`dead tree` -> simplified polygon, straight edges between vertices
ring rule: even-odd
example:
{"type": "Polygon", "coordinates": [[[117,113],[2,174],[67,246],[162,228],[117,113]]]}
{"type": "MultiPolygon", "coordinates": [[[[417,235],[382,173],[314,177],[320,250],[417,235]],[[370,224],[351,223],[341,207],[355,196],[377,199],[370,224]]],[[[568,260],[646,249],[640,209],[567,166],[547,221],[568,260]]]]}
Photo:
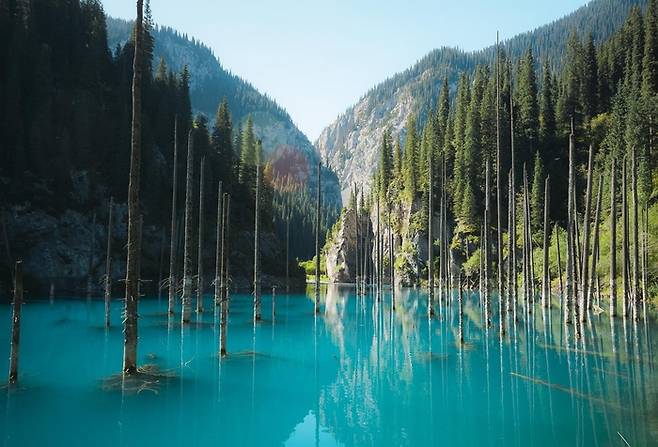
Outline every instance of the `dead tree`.
{"type": "Polygon", "coordinates": [[[545,180],[544,195],[544,224],[543,247],[543,257],[542,304],[544,308],[550,308],[550,280],[549,257],[550,222],[549,221],[550,199],[550,176],[547,176],[545,180]]]}
{"type": "Polygon", "coordinates": [[[490,309],[490,261],[491,259],[489,251],[490,244],[489,241],[489,230],[490,208],[490,162],[488,157],[485,162],[485,204],[483,228],[483,239],[481,252],[484,258],[484,280],[483,285],[485,316],[486,324],[488,327],[490,319],[489,317],[490,309]]]}
{"type": "Polygon", "coordinates": [[[113,198],[110,197],[108,213],[107,239],[106,260],[106,268],[104,294],[105,314],[105,327],[110,327],[110,304],[111,296],[112,274],[111,246],[112,240],[113,207],[113,198]]]}
{"type": "Polygon", "coordinates": [[[188,152],[187,157],[186,180],[185,214],[184,247],[183,290],[181,299],[182,303],[182,323],[189,323],[191,318],[191,298],[194,280],[192,271],[193,265],[192,256],[193,246],[192,224],[193,218],[193,189],[194,167],[194,129],[190,129],[188,136],[188,152]]]}
{"type": "Polygon", "coordinates": [[[611,202],[610,215],[610,294],[610,316],[613,317],[617,316],[617,293],[616,275],[617,277],[616,262],[617,246],[616,241],[617,237],[616,230],[617,210],[616,203],[616,161],[613,156],[611,164],[610,187],[610,198],[611,202]]]}
{"type": "Polygon", "coordinates": [[[321,227],[320,229],[321,221],[321,171],[322,163],[318,161],[317,172],[317,185],[316,208],[315,231],[316,229],[315,240],[315,294],[314,311],[316,315],[319,314],[320,306],[320,235],[321,227]]]}
{"type": "Polygon", "coordinates": [[[256,169],[255,209],[254,244],[254,275],[253,284],[254,306],[254,322],[261,320],[261,295],[260,272],[260,191],[261,187],[260,172],[260,147],[258,153],[258,157],[255,169],[256,169]]]}
{"type": "Polygon", "coordinates": [[[430,317],[434,316],[434,287],[433,264],[434,260],[433,245],[433,216],[434,212],[433,205],[434,185],[433,164],[433,155],[430,150],[428,158],[429,164],[428,172],[429,176],[428,195],[428,314],[430,317]]]}
{"type": "Polygon", "coordinates": [[[221,279],[222,273],[222,255],[223,239],[222,241],[223,227],[222,223],[223,217],[223,209],[222,211],[223,204],[222,181],[218,181],[217,200],[217,210],[216,233],[216,246],[215,267],[214,290],[214,301],[215,307],[220,306],[221,302],[221,287],[222,283],[221,279]]]}
{"type": "Polygon", "coordinates": [[[222,276],[222,297],[221,308],[220,331],[220,356],[224,358],[227,354],[226,344],[227,336],[228,312],[229,305],[228,288],[229,269],[228,265],[228,245],[230,224],[230,200],[231,196],[228,194],[224,194],[223,205],[223,222],[222,226],[223,238],[223,244],[222,255],[227,257],[227,258],[221,262],[225,269],[222,276]]]}
{"type": "Polygon", "coordinates": [[[589,311],[592,307],[591,301],[592,290],[598,277],[597,272],[597,267],[599,255],[600,243],[599,239],[600,233],[600,216],[602,203],[603,183],[603,176],[601,175],[599,179],[596,202],[596,207],[594,219],[594,230],[593,241],[592,258],[591,273],[587,290],[586,303],[586,307],[589,311]]]}
{"type": "Polygon", "coordinates": [[[639,230],[638,226],[639,222],[638,215],[638,202],[637,169],[637,155],[635,145],[632,149],[631,172],[632,179],[631,181],[633,205],[632,211],[633,213],[633,253],[632,286],[633,319],[638,320],[639,292],[639,271],[640,267],[639,262],[639,230]]]}
{"type": "Polygon", "coordinates": [[[504,296],[503,265],[502,212],[502,195],[501,172],[501,145],[500,122],[500,68],[499,37],[497,32],[496,43],[496,132],[497,136],[496,149],[496,202],[497,224],[497,246],[496,244],[498,258],[497,267],[498,286],[499,300],[502,302],[504,296]]]}
{"type": "Polygon", "coordinates": [[[627,165],[626,156],[624,158],[622,169],[622,242],[622,270],[623,292],[622,302],[623,306],[622,314],[625,319],[628,313],[628,303],[630,291],[629,274],[629,228],[627,189],[627,165]]]}
{"type": "Polygon", "coordinates": [[[174,144],[173,167],[172,194],[171,217],[170,253],[169,268],[168,314],[174,314],[176,288],[176,237],[177,233],[176,224],[177,214],[176,210],[177,206],[177,183],[178,147],[177,124],[178,119],[176,115],[174,122],[174,144]]]}
{"type": "Polygon", "coordinates": [[[204,208],[205,178],[205,157],[202,157],[201,161],[200,172],[199,195],[198,226],[198,239],[197,262],[197,292],[196,313],[203,313],[204,280],[203,263],[204,230],[205,212],[204,208]]]}
{"type": "Polygon", "coordinates": [[[141,114],[142,86],[143,50],[143,0],[137,0],[137,15],[135,23],[132,93],[132,119],[130,168],[128,194],[128,226],[127,249],[125,305],[124,314],[124,340],[123,373],[128,374],[136,374],[137,344],[138,333],[137,326],[138,288],[138,260],[139,256],[137,239],[139,228],[139,194],[141,155],[141,114]]]}
{"type": "Polygon", "coordinates": [[[590,237],[590,215],[592,188],[593,166],[593,146],[589,145],[588,160],[587,183],[585,201],[585,213],[583,217],[583,236],[581,256],[581,292],[579,300],[580,314],[581,321],[586,321],[587,315],[587,305],[589,274],[589,259],[590,237]]]}
{"type": "Polygon", "coordinates": [[[17,383],[18,378],[19,345],[20,337],[20,329],[21,311],[23,299],[22,261],[17,261],[15,264],[14,283],[14,296],[12,308],[12,330],[10,350],[9,384],[17,383]]]}

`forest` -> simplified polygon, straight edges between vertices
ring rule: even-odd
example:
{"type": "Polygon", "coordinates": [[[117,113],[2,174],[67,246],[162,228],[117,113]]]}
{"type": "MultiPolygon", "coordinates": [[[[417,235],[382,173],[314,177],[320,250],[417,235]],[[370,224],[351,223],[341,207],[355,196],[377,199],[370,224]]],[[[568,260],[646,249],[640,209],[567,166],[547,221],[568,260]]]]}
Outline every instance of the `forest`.
{"type": "MultiPolygon", "coordinates": [[[[526,288],[545,283],[551,291],[563,293],[564,282],[582,274],[581,288],[593,283],[599,296],[611,294],[609,287],[623,287],[624,294],[652,298],[658,293],[655,249],[658,211],[658,157],[656,153],[655,121],[658,110],[658,2],[651,0],[646,11],[634,6],[620,29],[602,42],[589,35],[581,36],[573,29],[560,60],[547,59],[539,66],[531,47],[515,60],[502,42],[493,61],[462,73],[454,93],[446,77],[433,110],[422,123],[411,116],[402,137],[385,130],[381,145],[379,164],[369,190],[355,184],[348,209],[357,226],[356,255],[356,276],[365,281],[379,281],[378,271],[407,285],[439,281],[446,287],[447,281],[462,282],[467,286],[514,292],[517,274],[526,288]],[[575,273],[566,269],[570,258],[577,259],[575,273]],[[610,271],[620,278],[609,281],[610,271]],[[623,246],[625,255],[614,256],[623,246]]],[[[335,259],[337,235],[347,218],[344,212],[323,249],[335,259]]]]}
{"type": "MultiPolygon", "coordinates": [[[[126,207],[132,119],[130,96],[133,73],[134,37],[115,49],[109,49],[105,13],[99,0],[55,2],[28,2],[1,0],[0,11],[0,105],[4,119],[0,124],[0,230],[3,234],[0,281],[3,290],[10,290],[13,259],[23,258],[34,291],[47,291],[53,286],[59,290],[83,290],[88,283],[100,291],[105,270],[104,247],[107,239],[108,203],[112,197],[115,209],[112,251],[115,280],[125,274],[126,207]],[[70,238],[63,250],[57,237],[70,238]]],[[[190,129],[194,133],[195,195],[199,190],[201,160],[205,158],[205,219],[214,220],[216,216],[210,204],[216,201],[218,181],[240,206],[235,208],[230,221],[242,243],[233,245],[235,285],[244,285],[252,273],[251,252],[253,248],[254,200],[253,166],[258,139],[250,115],[235,123],[226,99],[215,105],[216,115],[209,119],[203,114],[194,115],[189,89],[194,74],[184,64],[178,73],[172,70],[163,59],[154,60],[155,39],[164,33],[155,26],[148,1],[145,5],[142,105],[143,114],[141,212],[143,223],[143,268],[148,290],[163,292],[166,260],[172,250],[181,251],[184,243],[181,231],[172,238],[171,207],[173,177],[184,178],[186,166],[184,155],[190,129]],[[178,146],[178,163],[174,165],[174,149],[178,146]]],[[[287,256],[298,284],[303,279],[294,259],[311,256],[313,248],[311,231],[314,213],[307,203],[306,179],[291,178],[292,170],[275,169],[283,163],[269,156],[261,158],[265,175],[261,230],[267,240],[263,261],[272,281],[283,283],[287,265],[278,261],[281,256],[287,256]],[[288,220],[293,227],[305,228],[286,248],[286,224],[288,220]]],[[[211,247],[217,236],[207,224],[203,260],[209,264],[214,257],[211,247]]],[[[336,214],[335,205],[327,204],[323,226],[336,214]]],[[[179,181],[174,194],[179,203],[185,195],[184,182],[179,181]]],[[[180,205],[173,226],[180,228],[183,218],[180,205]]],[[[174,268],[180,273],[182,267],[180,255],[174,268]]],[[[297,164],[308,165],[304,157],[297,164]]]]}

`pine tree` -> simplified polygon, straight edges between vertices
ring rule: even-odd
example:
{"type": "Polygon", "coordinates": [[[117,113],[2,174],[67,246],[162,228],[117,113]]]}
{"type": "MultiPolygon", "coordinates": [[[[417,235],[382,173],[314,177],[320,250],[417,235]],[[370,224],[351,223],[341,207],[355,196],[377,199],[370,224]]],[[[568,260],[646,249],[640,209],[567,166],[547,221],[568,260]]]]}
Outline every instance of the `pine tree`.
{"type": "Polygon", "coordinates": [[[598,110],[598,71],[596,50],[592,34],[590,33],[584,48],[583,47],[582,80],[581,96],[580,100],[583,108],[584,119],[588,122],[595,116],[598,110]]]}
{"type": "Polygon", "coordinates": [[[246,126],[243,132],[241,139],[240,164],[240,171],[239,180],[241,184],[246,186],[249,190],[253,190],[255,187],[255,175],[256,153],[256,140],[253,127],[253,120],[250,114],[247,119],[246,126]]]}
{"type": "Polygon", "coordinates": [[[378,176],[376,184],[378,185],[378,191],[382,197],[385,197],[388,189],[388,186],[392,178],[392,146],[390,134],[390,130],[386,129],[383,134],[382,139],[382,146],[380,152],[380,158],[378,172],[378,176]]]}
{"type": "Polygon", "coordinates": [[[644,28],[645,35],[644,40],[644,48],[642,82],[643,80],[642,90],[644,97],[650,97],[658,93],[658,0],[649,0],[645,17],[644,28]]]}
{"type": "Polygon", "coordinates": [[[531,191],[531,218],[532,228],[536,231],[540,231],[543,226],[543,212],[544,208],[543,204],[544,200],[544,170],[541,156],[538,151],[535,153],[534,164],[534,168],[531,191]]]}
{"type": "Polygon", "coordinates": [[[218,108],[215,120],[214,128],[212,134],[211,145],[218,157],[219,161],[218,172],[219,170],[219,177],[223,182],[223,187],[229,192],[234,182],[233,175],[234,155],[232,141],[232,121],[226,97],[225,97],[218,108]]]}
{"type": "Polygon", "coordinates": [[[516,131],[515,140],[517,152],[519,156],[518,162],[522,164],[530,162],[529,158],[534,152],[538,150],[539,130],[539,106],[537,100],[537,87],[534,57],[531,49],[529,48],[519,63],[517,89],[515,103],[515,110],[518,114],[515,118],[515,127],[516,131]]]}
{"type": "Polygon", "coordinates": [[[394,177],[400,179],[402,175],[402,155],[400,139],[398,134],[393,149],[393,161],[392,159],[393,167],[393,171],[394,177]]]}

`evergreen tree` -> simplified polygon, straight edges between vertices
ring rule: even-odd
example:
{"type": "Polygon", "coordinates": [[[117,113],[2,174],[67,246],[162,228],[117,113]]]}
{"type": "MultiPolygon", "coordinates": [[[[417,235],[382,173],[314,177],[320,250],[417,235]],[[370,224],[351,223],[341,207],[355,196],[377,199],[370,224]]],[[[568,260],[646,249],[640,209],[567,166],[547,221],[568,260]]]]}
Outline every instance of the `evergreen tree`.
{"type": "Polygon", "coordinates": [[[378,189],[380,195],[385,196],[392,178],[393,163],[392,160],[392,144],[390,135],[390,131],[386,129],[383,134],[382,141],[382,146],[380,152],[380,157],[377,181],[378,189]]]}
{"type": "Polygon", "coordinates": [[[642,77],[643,84],[642,87],[643,95],[648,98],[658,93],[658,64],[655,62],[658,61],[658,0],[649,0],[645,17],[644,28],[645,35],[644,42],[643,70],[642,77]]]}
{"type": "Polygon", "coordinates": [[[539,232],[543,227],[544,179],[545,181],[542,159],[538,151],[535,153],[534,162],[533,178],[532,180],[530,204],[531,208],[531,221],[532,227],[535,232],[539,232]]]}
{"type": "Polygon", "coordinates": [[[537,88],[534,57],[531,49],[529,48],[519,63],[517,88],[516,92],[515,107],[517,114],[515,118],[516,140],[516,145],[519,164],[529,163],[531,155],[538,150],[539,130],[539,107],[537,99],[537,88]]]}
{"type": "Polygon", "coordinates": [[[252,116],[250,114],[247,119],[246,126],[243,131],[241,139],[240,164],[240,171],[239,180],[242,185],[246,186],[249,190],[253,190],[255,186],[256,147],[256,138],[254,133],[252,116]]]}
{"type": "Polygon", "coordinates": [[[219,164],[218,169],[219,173],[219,177],[223,182],[225,190],[230,191],[234,182],[233,173],[234,156],[232,142],[232,122],[226,98],[224,98],[217,110],[214,127],[212,134],[212,146],[219,159],[219,164]]]}

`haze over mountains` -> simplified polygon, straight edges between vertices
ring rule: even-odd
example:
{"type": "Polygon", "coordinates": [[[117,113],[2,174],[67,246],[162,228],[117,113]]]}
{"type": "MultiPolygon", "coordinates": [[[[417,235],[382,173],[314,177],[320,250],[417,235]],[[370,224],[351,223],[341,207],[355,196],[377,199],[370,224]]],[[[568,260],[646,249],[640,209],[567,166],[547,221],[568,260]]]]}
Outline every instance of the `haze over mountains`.
{"type": "MultiPolygon", "coordinates": [[[[383,132],[389,128],[394,139],[398,135],[404,140],[404,127],[409,116],[413,114],[421,127],[429,110],[435,108],[441,83],[447,76],[453,94],[460,71],[472,72],[479,64],[491,62],[496,54],[493,46],[476,52],[465,52],[452,48],[441,48],[434,50],[410,68],[389,78],[366,93],[356,104],[349,108],[323,131],[315,144],[324,160],[328,160],[332,168],[337,174],[341,184],[343,200],[347,200],[351,186],[355,183],[367,186],[377,165],[383,132]]],[[[595,0],[570,14],[549,24],[501,43],[514,61],[530,46],[533,50],[539,66],[547,59],[557,69],[561,64],[566,41],[574,29],[583,37],[590,33],[596,41],[604,40],[620,27],[632,6],[637,5],[646,6],[646,0],[595,0]]]]}

